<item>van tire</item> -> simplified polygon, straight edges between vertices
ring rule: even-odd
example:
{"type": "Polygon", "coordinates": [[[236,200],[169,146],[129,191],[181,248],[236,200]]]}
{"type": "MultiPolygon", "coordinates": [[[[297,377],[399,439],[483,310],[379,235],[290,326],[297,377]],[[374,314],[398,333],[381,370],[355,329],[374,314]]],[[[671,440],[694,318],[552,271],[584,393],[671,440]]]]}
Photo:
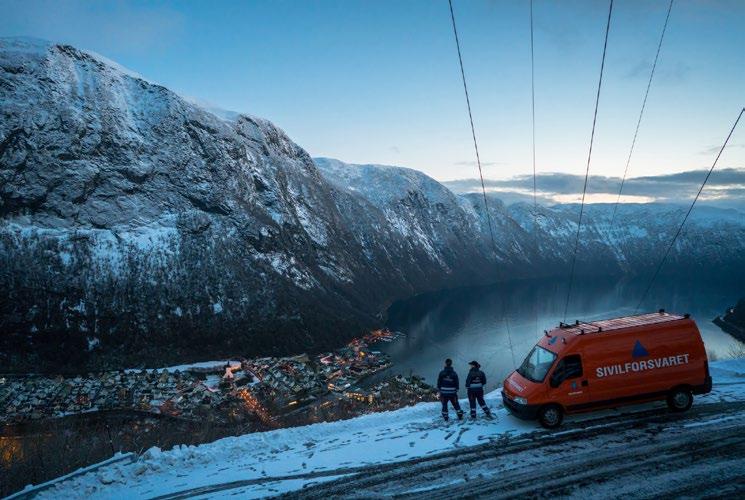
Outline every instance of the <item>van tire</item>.
{"type": "Polygon", "coordinates": [[[672,411],[679,412],[683,412],[687,410],[692,406],[693,400],[693,396],[691,390],[685,387],[679,387],[670,391],[667,397],[667,402],[668,406],[672,411]]]}
{"type": "Polygon", "coordinates": [[[564,414],[563,410],[560,405],[553,404],[544,406],[539,409],[538,416],[539,423],[545,428],[550,429],[554,429],[560,426],[563,420],[564,414]]]}

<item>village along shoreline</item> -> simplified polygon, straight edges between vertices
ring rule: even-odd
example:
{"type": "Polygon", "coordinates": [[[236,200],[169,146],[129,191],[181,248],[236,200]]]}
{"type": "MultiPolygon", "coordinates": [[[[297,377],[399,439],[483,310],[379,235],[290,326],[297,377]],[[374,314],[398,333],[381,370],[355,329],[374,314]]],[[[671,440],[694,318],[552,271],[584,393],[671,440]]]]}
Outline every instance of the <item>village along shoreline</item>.
{"type": "Polygon", "coordinates": [[[128,369],[71,376],[32,374],[0,375],[0,404],[4,409],[0,417],[0,473],[12,481],[4,481],[0,495],[8,494],[30,482],[40,482],[105,459],[116,453],[132,451],[139,453],[153,446],[166,449],[179,444],[200,444],[224,437],[348,418],[363,414],[395,409],[435,399],[436,393],[421,377],[383,376],[391,364],[389,357],[373,347],[377,343],[394,341],[403,334],[377,329],[334,351],[311,356],[268,357],[196,363],[156,369],[128,369]]]}

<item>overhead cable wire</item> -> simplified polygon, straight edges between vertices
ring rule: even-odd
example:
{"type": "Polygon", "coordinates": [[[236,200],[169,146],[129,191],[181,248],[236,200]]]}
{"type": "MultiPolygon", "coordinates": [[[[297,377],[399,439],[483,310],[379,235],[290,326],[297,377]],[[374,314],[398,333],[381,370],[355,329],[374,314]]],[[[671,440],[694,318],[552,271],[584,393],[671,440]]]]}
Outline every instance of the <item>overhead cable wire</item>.
{"type": "Polygon", "coordinates": [[[467,84],[462,57],[460,44],[453,7],[452,0],[448,0],[452,24],[456,45],[462,80],[467,106],[470,125],[477,163],[482,189],[484,205],[492,245],[496,256],[497,252],[497,248],[494,236],[488,204],[481,164],[471,107],[467,84]]]}
{"type": "MultiPolygon", "coordinates": [[[[533,0],[530,0],[530,43],[531,65],[531,113],[532,135],[532,157],[533,179],[533,243],[534,259],[538,259],[539,252],[537,222],[538,218],[537,201],[536,162],[535,105],[535,75],[534,52],[534,28],[533,5],[533,0]]],[[[534,302],[534,311],[535,329],[538,333],[538,322],[537,299],[534,302]]]]}
{"type": "Polygon", "coordinates": [[[616,202],[613,209],[610,228],[613,227],[629,167],[634,150],[642,119],[644,113],[652,82],[658,62],[661,49],[668,24],[674,0],[670,0],[666,16],[658,44],[656,53],[649,77],[637,123],[624,171],[616,202]]]}
{"type": "Polygon", "coordinates": [[[686,222],[702,192],[722,153],[726,147],[738,124],[741,118],[745,112],[745,108],[742,108],[729,133],[719,151],[701,186],[693,200],[686,214],[666,250],[644,292],[635,310],[635,314],[639,310],[670,253],[686,222]]]}
{"type": "Polygon", "coordinates": [[[589,173],[593,145],[597,118],[600,94],[601,90],[607,47],[608,37],[613,7],[613,0],[610,0],[603,50],[601,64],[599,80],[597,90],[590,142],[587,160],[586,171],[577,228],[574,249],[571,263],[569,283],[564,311],[564,322],[566,322],[567,312],[571,295],[573,283],[579,240],[583,216],[589,173]]]}
{"type": "Polygon", "coordinates": [[[536,171],[535,122],[535,76],[534,53],[534,30],[533,7],[533,0],[530,0],[530,41],[531,63],[531,103],[532,125],[532,156],[533,178],[533,198],[534,220],[534,231],[537,224],[537,204],[536,171]]]}
{"type": "Polygon", "coordinates": [[[509,320],[507,315],[505,312],[504,320],[507,332],[508,339],[508,343],[511,355],[513,369],[517,367],[516,364],[514,352],[514,347],[512,342],[510,326],[509,325],[509,320]]]}

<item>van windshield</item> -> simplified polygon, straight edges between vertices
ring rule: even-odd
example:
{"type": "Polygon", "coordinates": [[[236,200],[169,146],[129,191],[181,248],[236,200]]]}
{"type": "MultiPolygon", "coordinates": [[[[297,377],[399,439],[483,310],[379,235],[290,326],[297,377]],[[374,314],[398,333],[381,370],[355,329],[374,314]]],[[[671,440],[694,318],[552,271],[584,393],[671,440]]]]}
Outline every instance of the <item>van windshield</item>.
{"type": "Polygon", "coordinates": [[[557,355],[541,347],[536,345],[531,351],[517,370],[520,375],[531,381],[539,383],[543,382],[548,372],[555,360],[557,355]]]}

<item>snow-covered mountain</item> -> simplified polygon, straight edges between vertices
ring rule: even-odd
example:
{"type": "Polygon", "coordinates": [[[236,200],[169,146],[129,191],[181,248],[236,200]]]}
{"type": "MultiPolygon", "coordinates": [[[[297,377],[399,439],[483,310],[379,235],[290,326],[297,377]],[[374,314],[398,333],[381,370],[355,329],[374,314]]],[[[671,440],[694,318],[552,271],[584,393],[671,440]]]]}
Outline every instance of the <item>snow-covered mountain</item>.
{"type": "MultiPolygon", "coordinates": [[[[579,270],[589,275],[606,272],[637,274],[649,274],[656,266],[679,228],[688,206],[665,204],[628,204],[619,206],[615,223],[611,224],[613,206],[608,204],[594,204],[585,207],[578,257],[579,270]]],[[[686,223],[663,268],[663,275],[676,276],[690,274],[700,276],[742,276],[745,271],[745,260],[742,252],[745,247],[745,213],[737,210],[697,206],[686,223]]],[[[553,252],[569,258],[576,232],[579,205],[569,204],[539,208],[537,237],[541,242],[543,255],[553,252]]],[[[510,205],[510,214],[523,228],[530,229],[533,225],[533,207],[525,204],[510,205]]]]}
{"type": "MultiPolygon", "coordinates": [[[[447,251],[454,251],[461,256],[470,251],[480,259],[490,261],[498,278],[564,276],[574,248],[579,208],[577,204],[539,205],[535,214],[531,204],[517,203],[507,206],[494,195],[488,195],[488,207],[497,250],[492,246],[482,193],[456,194],[421,172],[405,168],[379,165],[352,165],[325,158],[315,158],[322,175],[339,191],[371,205],[365,214],[375,213],[379,217],[374,226],[377,234],[401,234],[413,248],[427,249],[430,256],[448,264],[447,251]]],[[[591,275],[645,274],[654,268],[683,220],[687,206],[667,204],[620,204],[614,224],[611,204],[586,205],[579,245],[577,268],[580,273],[591,275]]],[[[708,275],[722,273],[745,274],[745,213],[738,210],[696,206],[670,255],[666,269],[668,273],[678,269],[704,272],[708,275]]],[[[348,226],[361,240],[370,234],[370,222],[360,215],[341,210],[348,226]]]]}
{"type": "Polygon", "coordinates": [[[155,345],[169,345],[175,360],[180,352],[258,350],[300,349],[337,343],[340,329],[351,335],[371,320],[375,302],[355,287],[369,271],[342,220],[330,191],[308,154],[268,121],[243,115],[230,122],[188,102],[162,86],[152,84],[73,47],[23,39],[4,39],[0,44],[0,176],[2,328],[11,334],[9,352],[37,351],[53,337],[100,349],[147,353],[155,345]],[[83,337],[57,333],[83,331],[83,337]],[[32,332],[31,348],[23,339],[32,332]]]}
{"type": "Polygon", "coordinates": [[[457,281],[435,255],[429,262],[419,257],[428,251],[399,239],[378,238],[371,220],[370,245],[351,232],[347,208],[365,214],[367,206],[326,182],[307,153],[271,123],[251,116],[218,116],[95,55],[69,46],[25,39],[3,39],[0,43],[0,267],[4,364],[36,363],[31,353],[45,359],[59,352],[84,352],[88,349],[138,362],[157,356],[159,361],[233,352],[292,352],[333,346],[379,320],[378,314],[392,299],[457,281]],[[152,345],[170,347],[154,351],[152,345]]]}
{"type": "MultiPolygon", "coordinates": [[[[493,250],[481,197],[455,194],[422,173],[397,167],[359,166],[323,159],[315,161],[271,122],[251,116],[213,111],[89,52],[37,40],[0,38],[0,364],[11,367],[82,366],[86,363],[171,363],[236,354],[283,353],[329,348],[375,324],[391,301],[425,291],[519,277],[565,275],[576,226],[576,206],[540,207],[537,245],[529,206],[489,202],[497,249],[493,250]]],[[[681,208],[660,206],[623,206],[620,219],[634,224],[608,229],[609,207],[590,207],[581,245],[579,273],[646,271],[656,259],[682,214],[681,208]]],[[[674,253],[673,264],[724,271],[744,270],[745,223],[740,212],[697,210],[674,253]]]]}

